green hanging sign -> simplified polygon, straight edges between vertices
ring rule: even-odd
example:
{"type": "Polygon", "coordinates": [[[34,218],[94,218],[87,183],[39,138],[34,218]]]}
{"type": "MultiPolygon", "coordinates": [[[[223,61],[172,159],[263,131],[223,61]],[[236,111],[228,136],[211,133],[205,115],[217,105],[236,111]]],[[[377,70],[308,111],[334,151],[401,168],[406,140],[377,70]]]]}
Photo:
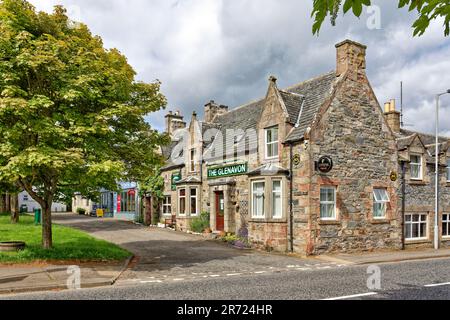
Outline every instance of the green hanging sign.
{"type": "Polygon", "coordinates": [[[182,179],[182,177],[181,172],[177,172],[179,173],[173,173],[171,177],[171,187],[172,191],[175,191],[176,189],[176,183],[182,179]]]}

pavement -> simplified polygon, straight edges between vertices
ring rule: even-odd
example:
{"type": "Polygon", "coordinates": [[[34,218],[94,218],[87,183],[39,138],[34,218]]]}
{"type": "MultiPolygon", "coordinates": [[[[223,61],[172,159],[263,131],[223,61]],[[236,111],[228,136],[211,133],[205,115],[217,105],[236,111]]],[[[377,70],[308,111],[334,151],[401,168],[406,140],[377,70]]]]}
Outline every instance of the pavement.
{"type": "MultiPolygon", "coordinates": [[[[119,299],[121,294],[127,299],[141,298],[156,299],[201,299],[231,298],[253,299],[257,293],[267,299],[288,298],[297,299],[324,298],[347,294],[351,295],[366,290],[367,265],[381,264],[387,270],[395,275],[392,281],[430,284],[450,281],[447,275],[450,255],[450,249],[432,250],[410,250],[406,251],[327,255],[316,257],[304,257],[251,250],[240,250],[219,241],[208,240],[200,236],[173,231],[169,229],[151,228],[129,222],[95,218],[70,214],[58,214],[53,217],[55,223],[66,225],[88,232],[95,237],[115,243],[134,253],[135,257],[126,269],[124,264],[108,265],[81,265],[81,288],[107,286],[99,289],[65,290],[55,295],[49,293],[34,295],[29,297],[48,298],[64,297],[71,298],[90,298],[97,294],[96,298],[119,299]],[[405,270],[400,275],[397,270],[405,270]]],[[[67,266],[30,266],[0,267],[0,293],[16,293],[24,291],[66,289],[68,276],[67,266]]],[[[443,289],[439,287],[423,287],[432,292],[443,289]]],[[[399,289],[391,284],[388,289],[399,289]]]]}
{"type": "Polygon", "coordinates": [[[35,291],[54,290],[62,290],[74,288],[78,285],[73,276],[79,273],[80,277],[79,287],[84,288],[112,285],[117,279],[126,267],[129,260],[123,262],[95,264],[69,265],[36,264],[20,265],[4,265],[0,266],[0,294],[35,291]]]}

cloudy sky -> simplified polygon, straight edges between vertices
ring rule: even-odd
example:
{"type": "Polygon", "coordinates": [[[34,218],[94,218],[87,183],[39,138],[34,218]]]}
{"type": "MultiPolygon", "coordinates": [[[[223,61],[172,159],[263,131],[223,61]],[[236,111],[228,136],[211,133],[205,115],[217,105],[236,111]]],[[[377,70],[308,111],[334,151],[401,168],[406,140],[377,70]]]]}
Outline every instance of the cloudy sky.
{"type": "MultiPolygon", "coordinates": [[[[126,55],[138,74],[138,80],[149,81],[157,79],[163,82],[162,91],[168,97],[168,110],[179,110],[189,119],[193,109],[202,114],[204,104],[210,100],[233,107],[264,96],[267,88],[267,77],[272,74],[277,76],[280,88],[285,87],[335,69],[335,43],[347,38],[361,42],[368,46],[367,59],[367,73],[381,105],[390,98],[400,99],[400,81],[404,81],[404,121],[409,129],[431,133],[434,129],[434,94],[450,89],[450,38],[444,38],[442,22],[433,23],[426,34],[419,38],[413,38],[411,25],[416,15],[396,8],[397,1],[387,0],[372,1],[380,10],[379,28],[373,28],[376,24],[376,12],[365,12],[359,20],[353,16],[339,16],[337,27],[331,27],[327,20],[323,26],[319,37],[311,35],[312,20],[310,16],[313,0],[31,0],[39,10],[51,11],[54,4],[65,5],[72,19],[86,23],[94,33],[102,37],[107,48],[116,47],[126,55]]],[[[441,128],[444,133],[450,136],[450,95],[442,99],[441,128]]],[[[156,129],[163,129],[165,110],[148,116],[148,120],[156,129]]]]}

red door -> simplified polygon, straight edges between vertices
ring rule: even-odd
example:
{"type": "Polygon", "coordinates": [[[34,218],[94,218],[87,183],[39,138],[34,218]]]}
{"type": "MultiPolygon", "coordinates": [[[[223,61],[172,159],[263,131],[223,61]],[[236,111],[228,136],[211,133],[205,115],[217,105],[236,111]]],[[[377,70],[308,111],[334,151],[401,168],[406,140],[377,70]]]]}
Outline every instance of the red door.
{"type": "Polygon", "coordinates": [[[215,193],[216,197],[216,230],[219,231],[224,231],[224,205],[225,207],[224,198],[224,193],[222,192],[217,192],[215,193]]]}

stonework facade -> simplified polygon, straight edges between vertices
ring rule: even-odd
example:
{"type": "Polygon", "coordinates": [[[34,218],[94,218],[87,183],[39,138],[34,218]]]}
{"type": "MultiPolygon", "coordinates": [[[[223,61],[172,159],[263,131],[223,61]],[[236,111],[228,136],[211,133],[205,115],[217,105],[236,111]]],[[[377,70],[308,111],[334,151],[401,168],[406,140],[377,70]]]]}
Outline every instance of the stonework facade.
{"type": "MultiPolygon", "coordinates": [[[[381,249],[400,249],[410,246],[431,246],[433,237],[434,201],[434,174],[433,137],[400,129],[400,113],[396,111],[392,101],[383,112],[366,76],[366,46],[347,40],[336,45],[336,70],[284,89],[278,89],[276,77],[270,77],[267,92],[264,98],[233,109],[211,102],[205,105],[205,118],[199,121],[195,112],[186,129],[180,113],[175,114],[176,131],[172,122],[174,114],[168,114],[167,131],[172,135],[173,143],[162,150],[168,161],[162,172],[165,182],[165,201],[161,207],[161,221],[174,220],[177,230],[190,230],[192,219],[198,218],[202,212],[209,213],[210,228],[214,232],[230,232],[246,239],[255,247],[270,251],[293,252],[306,255],[316,255],[326,253],[371,251],[381,249]]],[[[450,217],[450,155],[448,138],[440,138],[441,210],[439,220],[441,245],[446,246],[450,243],[448,221],[450,217]]]]}

